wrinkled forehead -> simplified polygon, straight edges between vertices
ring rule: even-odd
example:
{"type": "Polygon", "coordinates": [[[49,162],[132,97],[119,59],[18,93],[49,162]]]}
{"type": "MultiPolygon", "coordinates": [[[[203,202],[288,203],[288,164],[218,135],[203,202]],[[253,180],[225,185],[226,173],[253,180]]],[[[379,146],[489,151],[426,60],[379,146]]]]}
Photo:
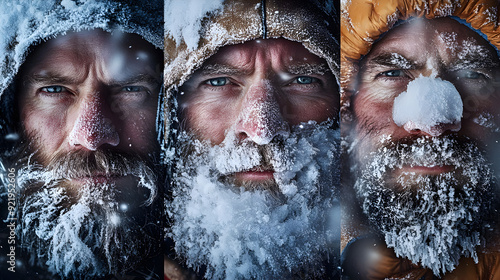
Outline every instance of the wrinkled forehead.
{"type": "Polygon", "coordinates": [[[22,71],[26,73],[43,73],[60,72],[62,68],[69,73],[76,72],[81,72],[91,65],[100,64],[105,73],[113,78],[126,73],[133,75],[146,70],[152,74],[160,70],[153,66],[162,64],[162,53],[151,44],[136,34],[130,34],[117,31],[112,33],[96,29],[76,32],[69,32],[65,35],[61,35],[42,43],[34,48],[27,58],[22,67],[22,71]]]}
{"type": "Polygon", "coordinates": [[[300,43],[281,38],[277,39],[255,39],[241,44],[225,46],[219,49],[217,53],[210,57],[203,65],[215,64],[230,65],[239,68],[251,68],[255,62],[259,60],[274,66],[284,66],[298,64],[327,64],[325,60],[310,52],[300,43]]]}
{"type": "Polygon", "coordinates": [[[384,54],[388,54],[392,53],[401,55],[405,58],[415,62],[424,61],[433,56],[438,58],[445,64],[452,64],[459,60],[476,60],[480,59],[498,61],[498,56],[496,51],[491,44],[475,31],[454,19],[447,17],[445,18],[430,19],[414,18],[409,20],[391,29],[375,44],[369,53],[361,62],[361,65],[373,58],[384,54]]]}

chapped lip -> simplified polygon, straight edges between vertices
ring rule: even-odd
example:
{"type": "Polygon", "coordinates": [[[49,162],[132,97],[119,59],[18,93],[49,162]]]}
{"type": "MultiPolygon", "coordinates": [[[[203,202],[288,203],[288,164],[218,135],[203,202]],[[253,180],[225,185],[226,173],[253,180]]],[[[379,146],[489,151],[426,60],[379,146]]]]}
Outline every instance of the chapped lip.
{"type": "Polygon", "coordinates": [[[444,173],[451,172],[455,170],[455,166],[451,165],[444,165],[424,166],[420,166],[416,165],[412,166],[408,165],[404,165],[400,170],[402,172],[410,172],[423,175],[436,175],[444,173]]]}
{"type": "Polygon", "coordinates": [[[247,170],[243,171],[234,173],[234,175],[237,180],[246,181],[263,181],[272,180],[274,177],[274,170],[271,168],[266,168],[261,166],[257,166],[247,170]]]}

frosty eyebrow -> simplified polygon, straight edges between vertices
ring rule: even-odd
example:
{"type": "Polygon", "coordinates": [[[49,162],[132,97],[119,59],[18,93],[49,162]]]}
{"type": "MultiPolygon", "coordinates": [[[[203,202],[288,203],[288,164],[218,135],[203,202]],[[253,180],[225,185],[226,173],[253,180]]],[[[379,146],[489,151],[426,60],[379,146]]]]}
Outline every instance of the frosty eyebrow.
{"type": "Polygon", "coordinates": [[[249,74],[249,71],[244,69],[234,67],[229,65],[223,64],[209,64],[204,66],[199,70],[201,71],[201,75],[207,76],[212,75],[242,75],[249,74]]]}
{"type": "Polygon", "coordinates": [[[481,53],[474,52],[472,53],[468,53],[458,59],[453,63],[449,67],[451,71],[466,69],[487,69],[496,68],[500,67],[500,61],[496,60],[490,56],[485,57],[485,55],[481,53]]]}
{"type": "Polygon", "coordinates": [[[324,75],[329,72],[331,72],[327,64],[326,63],[316,64],[305,63],[303,64],[296,64],[287,66],[286,71],[291,74],[296,75],[324,75]]]}
{"type": "Polygon", "coordinates": [[[373,58],[367,63],[369,66],[380,65],[389,67],[394,68],[408,70],[412,69],[416,69],[422,66],[414,62],[409,59],[398,53],[383,53],[373,58]]]}

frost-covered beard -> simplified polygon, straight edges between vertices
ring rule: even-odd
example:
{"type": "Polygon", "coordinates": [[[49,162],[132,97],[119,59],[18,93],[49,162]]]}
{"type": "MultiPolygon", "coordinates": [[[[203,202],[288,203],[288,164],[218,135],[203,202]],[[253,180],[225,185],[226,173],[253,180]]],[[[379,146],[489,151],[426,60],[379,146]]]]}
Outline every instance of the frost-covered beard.
{"type": "Polygon", "coordinates": [[[485,223],[485,218],[489,215],[493,195],[496,183],[489,164],[484,155],[476,145],[467,139],[448,136],[443,138],[429,138],[425,137],[396,143],[387,140],[383,146],[369,155],[365,165],[361,169],[354,187],[362,204],[363,210],[373,226],[377,228],[384,234],[387,245],[395,250],[396,255],[405,257],[415,263],[431,269],[435,275],[453,270],[462,256],[472,257],[477,261],[475,247],[481,243],[480,229],[485,223]],[[400,172],[399,168],[406,166],[422,166],[429,167],[436,166],[455,166],[455,171],[434,175],[420,175],[413,172],[400,172]]]}
{"type": "Polygon", "coordinates": [[[138,263],[152,256],[155,244],[160,242],[160,229],[157,223],[159,212],[159,202],[155,199],[157,190],[155,173],[146,160],[138,156],[114,152],[93,152],[76,151],[54,157],[46,168],[32,161],[36,154],[27,156],[18,173],[18,183],[21,190],[20,213],[20,230],[22,246],[27,250],[30,256],[30,263],[45,267],[52,273],[76,279],[92,279],[110,274],[122,274],[135,268],[138,263]],[[75,186],[65,179],[88,176],[97,173],[112,174],[130,177],[130,184],[100,183],[96,182],[75,186]]]}
{"type": "Polygon", "coordinates": [[[204,265],[208,268],[204,277],[210,279],[231,279],[252,278],[259,279],[286,278],[298,273],[310,276],[320,276],[324,271],[324,261],[329,250],[340,237],[339,226],[328,226],[329,214],[337,210],[332,206],[336,201],[337,189],[339,181],[338,167],[339,149],[339,131],[330,128],[331,122],[320,126],[312,122],[298,126],[290,137],[263,149],[249,142],[239,143],[229,136],[221,145],[212,147],[208,143],[199,141],[185,133],[180,138],[180,146],[189,147],[190,155],[178,161],[172,201],[166,203],[167,212],[172,224],[168,234],[175,242],[175,251],[185,258],[188,266],[198,269],[204,265]],[[275,172],[274,177],[279,196],[267,187],[254,187],[250,191],[244,186],[233,185],[223,178],[232,173],[250,169],[262,163],[264,157],[268,158],[275,172]],[[262,155],[262,149],[271,154],[262,155]]]}

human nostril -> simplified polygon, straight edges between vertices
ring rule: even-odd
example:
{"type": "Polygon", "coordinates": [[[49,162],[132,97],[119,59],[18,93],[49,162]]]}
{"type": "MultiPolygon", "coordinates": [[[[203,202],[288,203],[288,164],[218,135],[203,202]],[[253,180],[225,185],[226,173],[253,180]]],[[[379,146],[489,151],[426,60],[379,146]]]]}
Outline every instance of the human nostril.
{"type": "Polygon", "coordinates": [[[247,136],[246,132],[242,131],[238,131],[240,132],[236,132],[237,139],[241,141],[242,140],[244,140],[248,138],[248,134],[247,136]]]}
{"type": "Polygon", "coordinates": [[[434,137],[442,135],[448,132],[455,132],[461,130],[461,122],[452,123],[452,124],[448,123],[431,125],[416,123],[412,121],[409,121],[402,126],[409,133],[415,135],[423,135],[434,136],[434,137]]]}

